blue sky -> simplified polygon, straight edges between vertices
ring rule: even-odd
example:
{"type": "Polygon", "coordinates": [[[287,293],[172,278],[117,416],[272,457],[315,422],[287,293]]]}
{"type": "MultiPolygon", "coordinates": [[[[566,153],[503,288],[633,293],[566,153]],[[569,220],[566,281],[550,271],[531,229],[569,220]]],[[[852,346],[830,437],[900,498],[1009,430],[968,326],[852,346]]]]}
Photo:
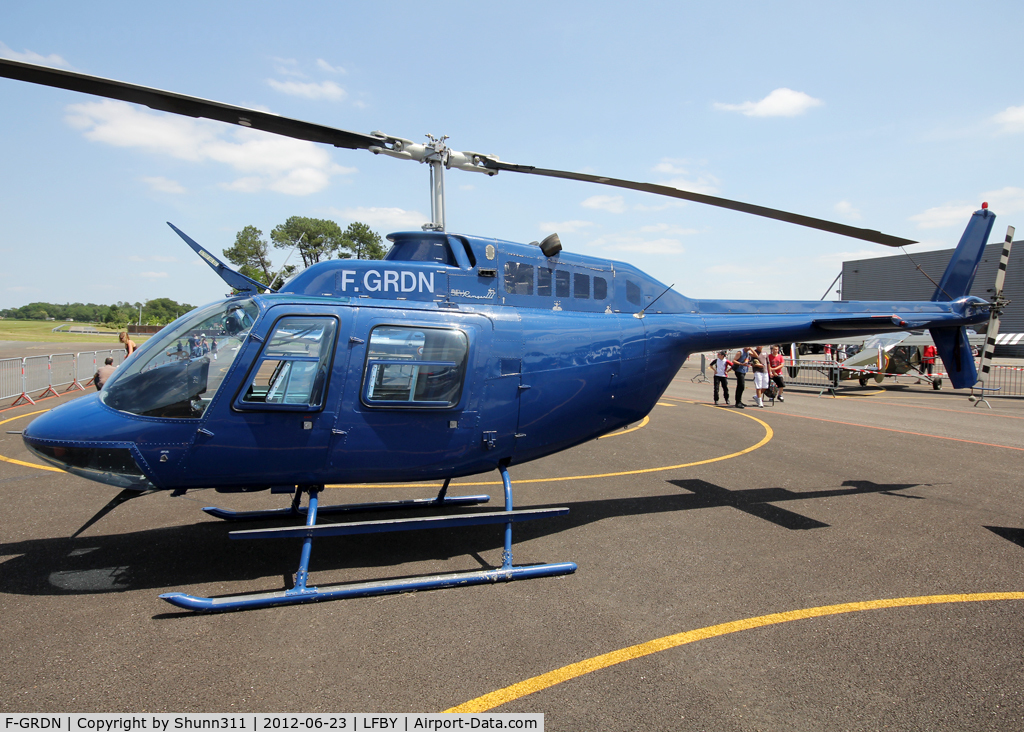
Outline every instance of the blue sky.
{"type": "MultiPolygon", "coordinates": [[[[62,2],[8,4],[0,24],[0,55],[254,108],[360,132],[380,131],[418,141],[445,133],[453,149],[480,151],[517,163],[660,183],[866,227],[922,241],[909,251],[955,246],[970,213],[985,199],[999,216],[993,240],[1024,211],[1024,85],[1009,29],[1023,27],[1024,5],[1018,2],[705,3],[597,2],[272,3],[251,1],[214,3],[62,2]]],[[[428,170],[424,165],[284,139],[213,122],[186,119],[73,93],[0,78],[0,308],[36,301],[130,302],[162,297],[198,304],[218,299],[226,288],[163,223],[170,220],[218,255],[247,224],[268,232],[291,215],[364,221],[381,233],[417,228],[429,219],[428,170]]],[[[746,215],[593,185],[505,173],[492,178],[455,170],[446,174],[448,230],[527,242],[557,231],[566,250],[632,262],[690,297],[819,299],[847,259],[889,255],[896,250],[746,215]]]]}

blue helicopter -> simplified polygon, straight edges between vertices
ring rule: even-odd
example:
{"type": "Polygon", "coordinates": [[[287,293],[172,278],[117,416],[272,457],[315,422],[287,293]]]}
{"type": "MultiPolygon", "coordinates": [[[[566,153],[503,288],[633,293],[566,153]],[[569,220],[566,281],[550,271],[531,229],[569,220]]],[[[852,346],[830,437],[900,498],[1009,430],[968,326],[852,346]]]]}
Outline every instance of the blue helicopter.
{"type": "Polygon", "coordinates": [[[177,592],[160,596],[178,607],[197,610],[231,610],[566,574],[576,570],[572,562],[523,565],[512,564],[512,523],[564,514],[568,508],[514,510],[509,468],[558,452],[639,421],[652,410],[689,354],[757,342],[797,342],[916,329],[930,330],[954,387],[971,387],[979,380],[965,328],[987,321],[993,304],[968,294],[996,216],[985,207],[974,213],[931,300],[917,302],[725,301],[688,299],[630,264],[563,251],[556,234],[531,245],[447,232],[444,217],[444,170],[454,168],[492,175],[505,171],[583,181],[686,199],[893,246],[915,243],[873,231],[664,186],[507,163],[494,156],[451,150],[440,137],[421,144],[379,133],[361,134],[112,80],[1,59],[0,76],[142,104],[171,113],[213,119],[306,140],[429,164],[433,220],[420,231],[391,234],[392,247],[383,261],[331,260],[308,267],[274,292],[230,268],[178,229],[171,226],[237,294],[183,315],[143,344],[96,395],[79,398],[38,417],[23,432],[24,443],[38,457],[76,475],[123,488],[113,503],[153,490],[215,489],[222,492],[264,490],[293,496],[289,508],[240,513],[213,507],[206,512],[229,521],[305,516],[304,525],[231,532],[238,539],[301,537],[303,544],[293,587],[261,594],[207,598],[177,592]],[[310,552],[315,537],[477,525],[505,526],[502,567],[472,572],[321,587],[307,584],[310,552]],[[503,479],[505,510],[383,520],[318,523],[318,515],[390,509],[443,508],[484,503],[489,496],[448,496],[450,480],[497,470],[503,479]],[[444,481],[437,497],[343,506],[319,506],[318,495],[327,483],[444,481]]]}

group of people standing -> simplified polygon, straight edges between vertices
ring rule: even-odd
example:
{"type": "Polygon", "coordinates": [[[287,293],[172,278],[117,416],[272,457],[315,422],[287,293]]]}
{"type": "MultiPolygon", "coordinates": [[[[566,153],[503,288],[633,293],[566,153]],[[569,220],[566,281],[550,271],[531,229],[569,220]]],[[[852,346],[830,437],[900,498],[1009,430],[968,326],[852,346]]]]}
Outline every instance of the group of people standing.
{"type": "Polygon", "coordinates": [[[725,405],[729,405],[729,385],[728,374],[731,369],[736,378],[735,397],[735,406],[742,409],[746,406],[742,401],[747,373],[753,373],[756,396],[756,406],[764,408],[764,397],[773,381],[778,390],[776,398],[780,401],[784,401],[783,391],[786,386],[782,375],[784,359],[780,351],[780,346],[771,346],[770,354],[764,354],[762,346],[744,347],[736,352],[732,360],[728,359],[726,350],[719,351],[716,358],[712,360],[710,365],[713,371],[713,390],[714,404],[718,406],[720,390],[724,397],[725,405]]]}

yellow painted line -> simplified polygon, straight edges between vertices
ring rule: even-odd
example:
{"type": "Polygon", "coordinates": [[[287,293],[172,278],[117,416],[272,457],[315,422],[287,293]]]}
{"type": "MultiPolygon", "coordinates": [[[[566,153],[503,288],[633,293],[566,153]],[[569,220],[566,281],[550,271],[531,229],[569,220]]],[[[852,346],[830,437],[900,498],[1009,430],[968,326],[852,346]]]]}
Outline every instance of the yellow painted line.
{"type": "Polygon", "coordinates": [[[604,435],[597,439],[604,439],[624,435],[640,429],[646,426],[650,421],[650,415],[644,417],[642,421],[635,426],[624,430],[604,435]]]}
{"type": "Polygon", "coordinates": [[[62,473],[66,471],[54,467],[38,465],[10,458],[0,455],[0,461],[22,466],[48,471],[62,473]]]}
{"type": "Polygon", "coordinates": [[[987,593],[909,597],[840,604],[772,614],[730,622],[672,635],[598,656],[545,673],[482,696],[446,710],[447,713],[476,713],[488,711],[509,702],[578,677],[621,663],[694,642],[746,630],[798,620],[870,610],[935,604],[1005,600],[1024,600],[1024,592],[987,593]]]}
{"type": "MultiPolygon", "coordinates": [[[[751,415],[736,411],[731,411],[727,413],[747,418],[761,425],[766,435],[757,443],[752,446],[730,454],[704,460],[675,465],[610,473],[520,480],[511,481],[514,484],[560,482],[644,474],[692,467],[726,460],[750,453],[762,447],[773,439],[774,432],[767,423],[751,415]]],[[[393,488],[402,485],[414,485],[426,487],[440,487],[440,483],[393,484],[336,484],[324,486],[328,488],[393,488]]],[[[501,481],[487,481],[485,482],[466,482],[452,483],[451,486],[489,486],[502,485],[501,481]]],[[[687,402],[701,406],[713,408],[709,405],[698,402],[687,402]]]]}
{"type": "MultiPolygon", "coordinates": [[[[0,461],[22,466],[48,471],[63,473],[64,471],[54,467],[35,464],[30,463],[10,458],[0,455],[0,461]]],[[[43,413],[49,411],[49,409],[45,409],[34,412],[28,413],[0,421],[0,425],[19,419],[43,413]]]]}
{"type": "Polygon", "coordinates": [[[848,399],[859,399],[872,397],[876,396],[880,394],[886,394],[887,390],[883,389],[879,389],[876,391],[862,394],[852,395],[837,395],[837,398],[848,399]]]}
{"type": "Polygon", "coordinates": [[[0,421],[0,425],[2,425],[12,421],[26,417],[35,415],[50,411],[49,409],[45,409],[37,411],[28,413],[14,417],[6,419],[7,420],[0,421]]]}
{"type": "Polygon", "coordinates": [[[659,401],[659,402],[656,403],[656,406],[668,407],[672,407],[676,406],[676,405],[659,401]]]}

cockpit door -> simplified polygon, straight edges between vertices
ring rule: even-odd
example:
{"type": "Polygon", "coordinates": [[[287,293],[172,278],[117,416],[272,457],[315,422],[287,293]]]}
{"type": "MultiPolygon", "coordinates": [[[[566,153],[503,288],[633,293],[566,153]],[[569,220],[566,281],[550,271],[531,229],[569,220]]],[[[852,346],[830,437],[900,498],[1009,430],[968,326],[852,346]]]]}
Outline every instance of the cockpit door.
{"type": "Polygon", "coordinates": [[[242,487],[258,487],[322,483],[332,431],[343,388],[347,352],[337,347],[337,343],[347,343],[354,317],[354,309],[328,312],[324,308],[292,310],[282,306],[270,310],[248,339],[239,358],[250,362],[248,369],[241,369],[209,408],[197,432],[188,461],[188,469],[199,475],[216,477],[218,483],[232,482],[242,487]]]}

